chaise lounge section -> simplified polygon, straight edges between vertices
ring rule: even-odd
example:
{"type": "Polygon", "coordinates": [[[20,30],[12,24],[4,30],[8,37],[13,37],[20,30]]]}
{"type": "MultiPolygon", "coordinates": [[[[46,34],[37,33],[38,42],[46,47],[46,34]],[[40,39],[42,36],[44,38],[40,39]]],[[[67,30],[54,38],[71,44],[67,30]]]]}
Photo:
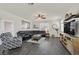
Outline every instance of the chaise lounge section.
{"type": "Polygon", "coordinates": [[[22,38],[20,37],[13,37],[11,33],[9,32],[5,33],[2,33],[0,36],[1,42],[2,40],[2,46],[1,44],[2,49],[1,47],[2,51],[3,49],[2,54],[3,52],[4,51],[15,48],[23,46],[22,45],[22,38]]]}

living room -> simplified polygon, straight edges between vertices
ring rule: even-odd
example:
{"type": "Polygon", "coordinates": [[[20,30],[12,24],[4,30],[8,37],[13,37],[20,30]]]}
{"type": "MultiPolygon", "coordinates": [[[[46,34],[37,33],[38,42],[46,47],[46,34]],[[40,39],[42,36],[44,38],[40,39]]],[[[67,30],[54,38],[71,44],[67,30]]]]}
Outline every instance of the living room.
{"type": "MultiPolygon", "coordinates": [[[[71,25],[66,26],[65,23],[69,22],[70,25],[71,22],[70,21],[74,19],[76,19],[76,23],[77,21],[78,22],[78,18],[79,17],[78,10],[79,10],[78,6],[79,4],[61,4],[55,3],[57,4],[49,3],[3,3],[1,4],[0,5],[0,54],[3,55],[70,55],[79,54],[79,50],[77,49],[79,49],[75,43],[75,42],[78,43],[79,41],[77,40],[78,41],[73,41],[74,43],[74,48],[72,48],[72,39],[75,39],[72,37],[77,36],[77,37],[79,36],[78,29],[78,24],[79,23],[77,23],[77,29],[75,35],[74,33],[74,29],[72,34],[70,31],[70,33],[66,31],[70,30],[70,27],[67,27],[71,25]],[[67,35],[63,34],[63,32],[69,34],[67,35]],[[64,29],[69,29],[67,30],[64,29]],[[67,38],[65,39],[62,38],[67,38]],[[74,50],[76,51],[73,51],[74,50]]],[[[76,27],[75,25],[72,26],[75,26],[76,27]]]]}

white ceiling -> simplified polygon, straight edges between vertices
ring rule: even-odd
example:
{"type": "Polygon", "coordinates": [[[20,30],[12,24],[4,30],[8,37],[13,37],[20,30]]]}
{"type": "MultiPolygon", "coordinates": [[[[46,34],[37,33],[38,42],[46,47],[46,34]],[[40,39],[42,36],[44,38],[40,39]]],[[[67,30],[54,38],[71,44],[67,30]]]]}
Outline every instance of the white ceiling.
{"type": "Polygon", "coordinates": [[[26,3],[4,3],[0,4],[0,9],[2,9],[3,10],[11,13],[24,18],[28,20],[32,20],[35,19],[36,15],[39,15],[37,14],[41,13],[45,14],[46,18],[50,20],[51,18],[52,20],[57,18],[60,17],[64,17],[65,13],[69,11],[73,11],[73,12],[77,11],[78,13],[79,9],[79,4],[66,4],[62,3],[64,4],[59,3],[61,4],[51,3],[36,3],[33,5],[29,5],[26,3]]]}

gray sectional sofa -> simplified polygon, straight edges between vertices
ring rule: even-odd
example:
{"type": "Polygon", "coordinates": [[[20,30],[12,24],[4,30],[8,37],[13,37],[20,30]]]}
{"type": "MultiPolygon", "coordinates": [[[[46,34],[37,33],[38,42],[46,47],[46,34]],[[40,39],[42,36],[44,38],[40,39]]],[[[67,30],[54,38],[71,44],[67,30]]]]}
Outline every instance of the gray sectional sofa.
{"type": "Polygon", "coordinates": [[[22,40],[27,40],[33,36],[33,35],[38,34],[39,34],[43,37],[45,37],[46,32],[45,31],[35,30],[31,30],[29,31],[21,31],[17,32],[17,36],[21,36],[22,38],[22,40]]]}

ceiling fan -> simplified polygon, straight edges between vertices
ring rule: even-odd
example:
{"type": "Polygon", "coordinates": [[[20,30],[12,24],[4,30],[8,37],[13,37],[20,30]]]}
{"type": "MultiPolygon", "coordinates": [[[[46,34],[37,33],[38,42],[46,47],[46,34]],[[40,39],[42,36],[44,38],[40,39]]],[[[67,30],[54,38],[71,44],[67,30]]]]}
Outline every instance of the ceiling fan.
{"type": "Polygon", "coordinates": [[[37,16],[37,20],[38,18],[42,19],[46,19],[45,15],[39,14],[37,16]]]}

